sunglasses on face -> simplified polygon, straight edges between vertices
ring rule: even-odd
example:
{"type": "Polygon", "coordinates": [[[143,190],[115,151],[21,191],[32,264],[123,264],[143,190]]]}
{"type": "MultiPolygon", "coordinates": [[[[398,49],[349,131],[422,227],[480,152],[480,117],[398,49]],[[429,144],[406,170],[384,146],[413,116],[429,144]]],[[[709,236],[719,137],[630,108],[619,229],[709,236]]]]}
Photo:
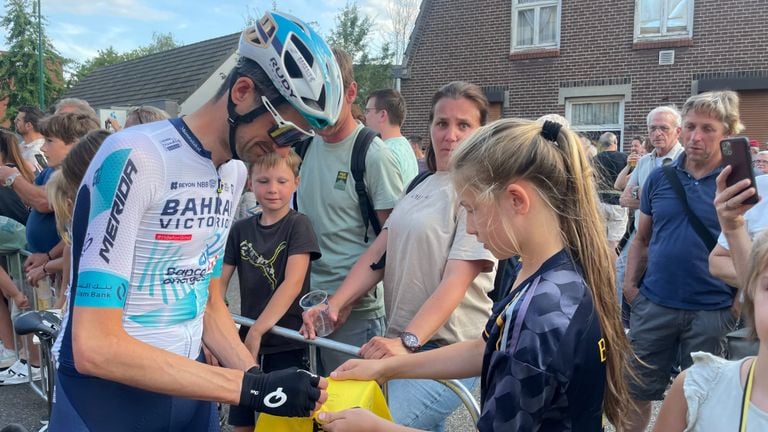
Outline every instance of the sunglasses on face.
{"type": "Polygon", "coordinates": [[[283,119],[274,107],[266,97],[262,95],[262,102],[272,116],[275,121],[276,125],[269,129],[268,132],[273,142],[279,147],[290,147],[300,142],[310,139],[315,136],[314,131],[306,131],[302,129],[293,122],[283,119]]]}

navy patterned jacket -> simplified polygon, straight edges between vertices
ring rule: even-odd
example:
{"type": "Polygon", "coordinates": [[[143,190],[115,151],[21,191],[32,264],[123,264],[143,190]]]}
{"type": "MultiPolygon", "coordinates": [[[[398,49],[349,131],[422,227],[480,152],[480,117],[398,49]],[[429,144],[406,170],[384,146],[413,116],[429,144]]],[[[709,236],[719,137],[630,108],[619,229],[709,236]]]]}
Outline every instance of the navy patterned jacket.
{"type": "Polygon", "coordinates": [[[538,271],[496,305],[483,334],[486,344],[482,374],[482,411],[478,426],[481,432],[522,431],[601,431],[605,378],[605,343],[589,289],[582,277],[580,269],[564,250],[546,261],[538,271]]]}

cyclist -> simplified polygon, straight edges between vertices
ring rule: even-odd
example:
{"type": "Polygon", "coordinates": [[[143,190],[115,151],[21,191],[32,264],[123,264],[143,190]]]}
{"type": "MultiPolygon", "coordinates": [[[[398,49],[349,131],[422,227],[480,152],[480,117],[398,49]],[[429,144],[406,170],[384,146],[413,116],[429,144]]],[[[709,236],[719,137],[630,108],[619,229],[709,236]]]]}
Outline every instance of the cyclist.
{"type": "Polygon", "coordinates": [[[321,37],[303,22],[286,14],[271,12],[243,32],[239,44],[240,59],[212,100],[188,116],[129,128],[110,136],[96,154],[77,193],[72,222],[72,272],[68,315],[62,335],[54,408],[50,426],[51,431],[185,430],[194,431],[219,430],[214,401],[242,405],[261,412],[285,416],[307,416],[327,399],[325,380],[295,368],[263,374],[239,338],[219,291],[224,244],[247,173],[244,164],[236,159],[251,160],[270,151],[285,152],[298,141],[315,135],[309,128],[323,128],[335,123],[341,106],[342,81],[332,53],[321,37]],[[224,368],[204,365],[201,345],[205,345],[224,368]]]}

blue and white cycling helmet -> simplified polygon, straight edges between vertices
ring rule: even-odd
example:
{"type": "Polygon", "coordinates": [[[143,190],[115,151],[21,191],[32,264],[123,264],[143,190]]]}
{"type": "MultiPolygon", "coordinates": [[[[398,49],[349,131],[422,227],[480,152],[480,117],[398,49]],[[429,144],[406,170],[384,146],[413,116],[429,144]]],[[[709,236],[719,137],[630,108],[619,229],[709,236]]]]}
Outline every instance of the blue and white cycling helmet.
{"type": "Polygon", "coordinates": [[[269,76],[274,84],[287,101],[300,112],[312,126],[319,129],[334,125],[341,111],[343,96],[343,84],[339,67],[331,50],[322,37],[302,21],[288,14],[277,12],[267,12],[256,24],[244,30],[239,41],[239,55],[257,62],[269,76]]]}

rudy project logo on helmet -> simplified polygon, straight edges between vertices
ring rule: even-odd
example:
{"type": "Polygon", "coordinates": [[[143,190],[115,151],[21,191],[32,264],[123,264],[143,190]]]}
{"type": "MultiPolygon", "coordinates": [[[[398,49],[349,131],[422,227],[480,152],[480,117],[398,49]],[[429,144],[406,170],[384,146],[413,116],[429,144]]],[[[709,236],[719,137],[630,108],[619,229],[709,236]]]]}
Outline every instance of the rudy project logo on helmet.
{"type": "Polygon", "coordinates": [[[270,59],[270,65],[272,68],[273,73],[276,77],[280,84],[288,93],[291,98],[296,98],[296,96],[280,66],[276,59],[274,57],[270,59]]]}

